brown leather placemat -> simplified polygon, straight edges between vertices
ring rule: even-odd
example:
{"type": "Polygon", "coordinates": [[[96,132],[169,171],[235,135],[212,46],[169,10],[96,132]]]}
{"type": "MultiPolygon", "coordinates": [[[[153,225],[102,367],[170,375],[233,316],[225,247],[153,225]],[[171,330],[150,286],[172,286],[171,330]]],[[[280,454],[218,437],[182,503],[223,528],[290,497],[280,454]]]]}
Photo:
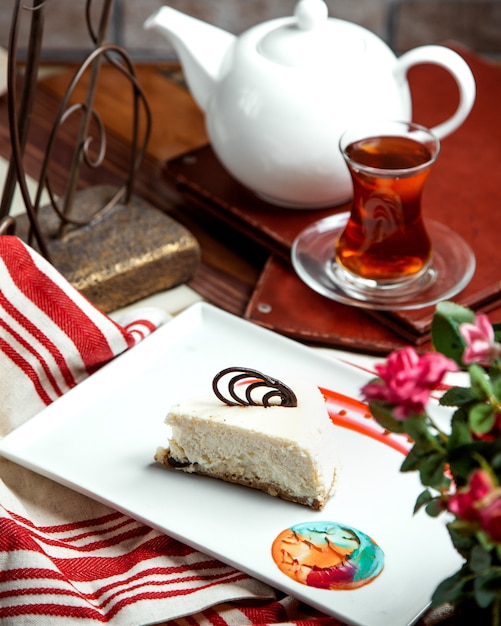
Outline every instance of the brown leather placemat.
{"type": "MultiPolygon", "coordinates": [[[[471,66],[477,82],[477,99],[469,118],[459,130],[442,141],[442,152],[427,183],[423,197],[424,215],[447,225],[464,238],[475,252],[477,266],[472,282],[453,300],[476,309],[495,306],[500,299],[501,257],[499,243],[497,205],[501,198],[497,177],[498,165],[501,161],[501,72],[498,66],[461,48],[456,48],[471,66]]],[[[231,178],[214,155],[209,145],[166,163],[163,171],[166,181],[175,184],[191,203],[242,232],[272,252],[288,259],[293,241],[303,228],[323,217],[349,209],[349,204],[329,209],[301,211],[281,209],[268,205],[231,178]]],[[[452,79],[444,70],[432,65],[411,68],[409,78],[413,97],[415,121],[432,126],[451,115],[457,101],[457,89],[452,79]]],[[[373,312],[379,321],[406,339],[419,343],[426,342],[434,306],[410,311],[373,312]]]]}
{"type": "MultiPolygon", "coordinates": [[[[404,339],[373,319],[366,311],[328,300],[305,285],[298,277],[285,260],[272,255],[267,262],[247,307],[245,318],[280,333],[301,341],[355,351],[384,355],[407,344],[404,339]]],[[[429,342],[424,342],[423,348],[429,347],[429,342]]]]}
{"type": "MultiPolygon", "coordinates": [[[[246,309],[245,318],[295,339],[310,343],[379,355],[385,355],[392,351],[410,343],[414,344],[418,351],[430,350],[431,344],[429,333],[417,337],[410,335],[406,337],[403,332],[393,332],[388,325],[379,323],[368,311],[334,302],[316,293],[303,283],[284,259],[271,255],[262,273],[246,309]]],[[[485,309],[489,314],[491,321],[501,323],[501,304],[491,310],[485,309]]]]}

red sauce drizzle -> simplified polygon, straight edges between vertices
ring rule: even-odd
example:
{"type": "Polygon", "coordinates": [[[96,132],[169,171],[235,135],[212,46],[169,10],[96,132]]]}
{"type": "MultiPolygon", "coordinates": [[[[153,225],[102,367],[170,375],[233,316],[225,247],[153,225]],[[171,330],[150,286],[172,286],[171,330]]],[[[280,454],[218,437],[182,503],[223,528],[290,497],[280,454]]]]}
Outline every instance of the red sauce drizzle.
{"type": "Polygon", "coordinates": [[[373,439],[393,449],[406,456],[409,450],[409,445],[393,436],[382,429],[378,430],[379,427],[372,417],[368,405],[351,397],[321,387],[320,390],[327,402],[327,409],[332,422],[336,425],[353,431],[373,439]],[[347,409],[368,419],[367,424],[362,423],[358,420],[348,416],[347,409]]]}

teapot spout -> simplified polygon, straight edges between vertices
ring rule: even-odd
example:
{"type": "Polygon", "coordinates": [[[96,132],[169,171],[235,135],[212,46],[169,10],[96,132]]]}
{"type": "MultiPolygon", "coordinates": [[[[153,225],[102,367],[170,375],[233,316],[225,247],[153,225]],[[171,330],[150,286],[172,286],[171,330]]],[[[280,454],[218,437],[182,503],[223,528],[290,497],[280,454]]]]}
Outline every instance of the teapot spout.
{"type": "Polygon", "coordinates": [[[235,41],[236,36],[217,27],[192,17],[167,6],[163,6],[150,16],[144,23],[144,29],[153,29],[163,34],[172,44],[180,60],[188,86],[195,100],[202,110],[206,111],[207,104],[219,74],[222,61],[227,51],[235,41]]]}

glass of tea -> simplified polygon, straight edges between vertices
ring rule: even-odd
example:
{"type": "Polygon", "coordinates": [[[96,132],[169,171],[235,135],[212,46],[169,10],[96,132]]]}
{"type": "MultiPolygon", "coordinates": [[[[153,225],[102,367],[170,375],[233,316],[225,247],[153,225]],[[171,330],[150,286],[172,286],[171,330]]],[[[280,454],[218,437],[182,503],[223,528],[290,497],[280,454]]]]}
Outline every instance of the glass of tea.
{"type": "Polygon", "coordinates": [[[430,268],[432,257],[432,245],[423,220],[421,204],[422,191],[431,169],[440,152],[440,143],[431,131],[415,123],[392,121],[380,121],[361,124],[345,132],[340,138],[340,148],[351,175],[353,183],[353,200],[349,218],[335,245],[335,258],[338,272],[354,289],[391,291],[418,281],[430,268]]]}

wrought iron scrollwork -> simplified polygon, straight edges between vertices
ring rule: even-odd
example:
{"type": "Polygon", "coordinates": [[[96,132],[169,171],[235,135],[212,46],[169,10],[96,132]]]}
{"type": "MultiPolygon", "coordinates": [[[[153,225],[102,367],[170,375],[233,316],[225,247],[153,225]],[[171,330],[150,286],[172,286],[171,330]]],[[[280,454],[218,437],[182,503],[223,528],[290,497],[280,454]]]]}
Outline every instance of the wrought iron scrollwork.
{"type": "Polygon", "coordinates": [[[59,236],[63,235],[67,226],[84,226],[100,218],[120,202],[126,204],[131,197],[137,170],[144,156],[151,130],[151,113],[145,94],[138,82],[133,62],[125,50],[116,45],[105,42],[113,0],[104,0],[97,28],[93,26],[91,18],[92,0],[87,0],[85,8],[85,20],[90,39],[94,47],[75,72],[61,101],[50,131],[36,190],[32,198],[28,189],[27,176],[24,165],[24,154],[29,128],[29,122],[35,96],[40,64],[45,17],[46,0],[34,0],[31,8],[20,0],[16,0],[13,11],[8,53],[8,100],[9,130],[12,148],[10,164],[0,204],[0,229],[12,230],[12,220],[9,215],[16,184],[19,186],[30,224],[30,240],[35,239],[41,253],[50,260],[46,237],[40,226],[39,215],[43,196],[46,191],[52,208],[60,220],[59,236]],[[92,168],[98,168],[102,165],[106,152],[106,130],[99,114],[94,105],[100,71],[103,60],[110,64],[130,82],[133,100],[133,117],[131,133],[131,152],[128,170],[125,174],[124,181],[104,206],[98,207],[91,217],[82,219],[74,215],[74,201],[82,165],[92,168]],[[58,200],[50,179],[50,167],[58,135],[63,125],[76,115],[80,115],[80,121],[64,193],[58,200]],[[19,99],[17,84],[19,74],[17,65],[19,29],[23,12],[28,12],[31,18],[29,40],[21,93],[19,99]],[[77,86],[88,72],[89,76],[84,102],[75,104],[71,102],[77,86]]]}

